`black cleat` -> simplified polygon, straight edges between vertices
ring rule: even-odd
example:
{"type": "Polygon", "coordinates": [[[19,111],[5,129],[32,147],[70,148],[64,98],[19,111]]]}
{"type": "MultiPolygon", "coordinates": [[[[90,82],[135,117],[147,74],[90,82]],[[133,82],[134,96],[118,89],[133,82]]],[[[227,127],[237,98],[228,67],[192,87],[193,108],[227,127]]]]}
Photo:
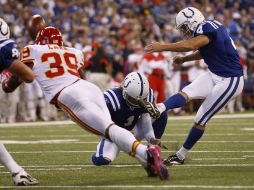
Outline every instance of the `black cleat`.
{"type": "Polygon", "coordinates": [[[174,165],[183,165],[184,163],[184,158],[182,161],[179,157],[178,159],[178,156],[175,154],[170,156],[166,159],[164,159],[164,164],[169,166],[174,165]]]}

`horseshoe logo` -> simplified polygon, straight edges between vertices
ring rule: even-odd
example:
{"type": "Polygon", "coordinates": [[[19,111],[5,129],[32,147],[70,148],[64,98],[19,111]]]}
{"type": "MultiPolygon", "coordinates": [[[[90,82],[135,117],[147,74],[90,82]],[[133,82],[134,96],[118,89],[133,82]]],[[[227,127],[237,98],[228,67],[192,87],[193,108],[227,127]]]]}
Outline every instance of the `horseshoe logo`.
{"type": "Polygon", "coordinates": [[[0,22],[0,33],[4,36],[6,36],[8,33],[8,28],[5,34],[2,30],[2,28],[3,22],[1,20],[0,22]]]}
{"type": "Polygon", "coordinates": [[[126,88],[127,88],[131,82],[130,80],[126,85],[123,86],[126,88]]]}
{"type": "Polygon", "coordinates": [[[185,12],[182,12],[185,17],[188,18],[192,18],[194,15],[194,11],[190,8],[187,9],[190,10],[192,15],[188,16],[188,14],[187,16],[185,12]]]}

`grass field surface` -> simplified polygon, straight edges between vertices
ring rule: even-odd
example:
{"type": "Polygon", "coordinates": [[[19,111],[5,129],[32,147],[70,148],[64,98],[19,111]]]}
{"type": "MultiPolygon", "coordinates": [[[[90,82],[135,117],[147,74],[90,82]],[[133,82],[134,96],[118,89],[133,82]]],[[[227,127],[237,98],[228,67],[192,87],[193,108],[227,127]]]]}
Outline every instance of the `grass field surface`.
{"type": "MultiPolygon", "coordinates": [[[[136,160],[121,152],[118,158],[109,166],[96,167],[92,165],[91,156],[94,152],[99,138],[83,130],[71,122],[32,123],[28,124],[20,123],[13,126],[0,124],[0,138],[6,145],[6,147],[18,163],[24,167],[28,172],[39,180],[39,186],[29,187],[25,187],[25,189],[128,189],[225,189],[254,189],[254,114],[226,116],[221,115],[210,122],[207,127],[206,133],[200,141],[187,156],[185,165],[169,167],[170,176],[170,180],[166,181],[160,181],[159,178],[148,178],[145,171],[136,160]]],[[[182,144],[188,133],[193,121],[193,116],[188,117],[170,117],[166,130],[163,137],[163,143],[170,149],[161,151],[165,158],[176,151],[182,144]]],[[[9,174],[4,167],[0,166],[0,189],[15,189],[9,174]]]]}

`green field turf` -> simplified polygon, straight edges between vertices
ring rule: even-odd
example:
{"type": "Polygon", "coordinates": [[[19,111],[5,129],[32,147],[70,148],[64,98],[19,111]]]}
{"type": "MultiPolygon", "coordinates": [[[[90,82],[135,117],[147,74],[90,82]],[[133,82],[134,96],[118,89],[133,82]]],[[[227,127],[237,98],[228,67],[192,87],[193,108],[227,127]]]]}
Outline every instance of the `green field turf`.
{"type": "MultiPolygon", "coordinates": [[[[35,126],[18,126],[12,127],[0,126],[0,139],[8,144],[5,145],[17,162],[21,164],[28,172],[39,180],[40,185],[32,188],[41,189],[157,189],[247,189],[254,189],[254,118],[253,115],[248,118],[213,119],[207,127],[207,131],[201,140],[188,155],[185,165],[169,167],[170,176],[170,180],[166,181],[160,181],[159,178],[148,178],[144,169],[140,166],[136,160],[123,153],[121,153],[111,166],[99,167],[92,166],[91,157],[97,145],[98,137],[94,136],[74,125],[57,125],[35,126]]],[[[164,143],[170,150],[163,150],[163,156],[166,157],[176,151],[182,144],[192,124],[192,119],[183,120],[179,119],[175,120],[169,120],[163,139],[164,143]]],[[[8,172],[2,167],[0,167],[0,189],[13,189],[12,181],[8,172]]]]}

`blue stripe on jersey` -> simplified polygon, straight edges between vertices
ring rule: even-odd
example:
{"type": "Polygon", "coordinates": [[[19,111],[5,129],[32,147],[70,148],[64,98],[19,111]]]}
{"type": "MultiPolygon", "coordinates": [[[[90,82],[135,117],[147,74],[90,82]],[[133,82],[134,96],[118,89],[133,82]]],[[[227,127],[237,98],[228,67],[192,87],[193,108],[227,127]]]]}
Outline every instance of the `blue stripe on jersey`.
{"type": "Polygon", "coordinates": [[[141,97],[143,93],[143,80],[140,74],[140,73],[137,72],[138,75],[140,79],[141,84],[141,88],[140,95],[141,97]]]}
{"type": "Polygon", "coordinates": [[[100,157],[102,155],[103,157],[103,151],[105,140],[106,139],[102,139],[100,143],[99,154],[100,157]]]}
{"type": "Polygon", "coordinates": [[[235,78],[231,77],[229,85],[222,95],[217,99],[217,100],[212,106],[203,116],[198,122],[198,124],[201,124],[204,119],[208,116],[208,114],[212,112],[219,103],[225,96],[230,89],[233,83],[233,79],[235,78]]]}
{"type": "Polygon", "coordinates": [[[150,87],[149,90],[148,101],[151,102],[152,100],[152,92],[150,87]]]}
{"type": "Polygon", "coordinates": [[[104,95],[106,95],[107,96],[111,104],[114,111],[116,111],[116,106],[114,101],[112,97],[107,90],[106,92],[105,90],[104,95]]]}
{"type": "Polygon", "coordinates": [[[120,103],[117,96],[113,90],[111,89],[107,90],[112,93],[111,94],[113,95],[113,97],[117,104],[118,109],[120,109],[120,103]]]}
{"type": "Polygon", "coordinates": [[[1,41],[0,42],[0,49],[10,43],[14,43],[14,41],[13,40],[5,39],[1,41]]]}
{"type": "Polygon", "coordinates": [[[117,107],[117,105],[120,103],[117,103],[117,99],[110,90],[107,90],[107,91],[110,95],[114,102],[116,109],[118,108],[118,110],[120,106],[117,107]]]}
{"type": "Polygon", "coordinates": [[[204,124],[205,124],[210,120],[212,116],[225,106],[235,93],[236,92],[240,81],[240,77],[237,77],[237,81],[232,92],[231,93],[223,103],[211,114],[205,122],[204,124]]]}

